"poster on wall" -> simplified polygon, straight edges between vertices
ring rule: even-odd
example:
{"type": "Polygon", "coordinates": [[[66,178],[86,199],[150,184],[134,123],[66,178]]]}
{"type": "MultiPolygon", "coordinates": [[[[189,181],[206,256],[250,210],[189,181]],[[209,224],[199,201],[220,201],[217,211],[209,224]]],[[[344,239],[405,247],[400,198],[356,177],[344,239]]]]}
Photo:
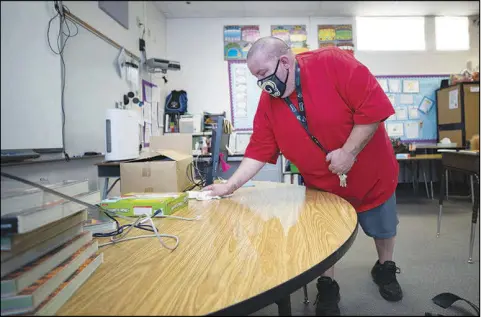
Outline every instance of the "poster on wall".
{"type": "Polygon", "coordinates": [[[260,38],[260,33],[258,25],[247,25],[243,26],[239,25],[228,25],[224,27],[224,60],[244,60],[247,58],[247,54],[253,42],[260,38]]]}
{"type": "Polygon", "coordinates": [[[279,38],[286,42],[291,48],[294,54],[305,52],[309,50],[307,43],[307,33],[305,25],[271,25],[271,36],[279,38]]]}
{"type": "Polygon", "coordinates": [[[354,54],[354,48],[352,30],[352,24],[343,24],[341,25],[318,25],[318,38],[319,48],[323,47],[336,46],[353,54],[354,54]]]}

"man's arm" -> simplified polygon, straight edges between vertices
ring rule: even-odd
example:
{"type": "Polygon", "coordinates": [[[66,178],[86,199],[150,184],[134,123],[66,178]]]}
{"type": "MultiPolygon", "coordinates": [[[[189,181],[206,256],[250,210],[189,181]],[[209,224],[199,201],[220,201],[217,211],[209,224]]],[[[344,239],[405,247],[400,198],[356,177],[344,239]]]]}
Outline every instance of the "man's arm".
{"type": "Polygon", "coordinates": [[[378,128],[379,122],[369,124],[358,124],[354,126],[347,140],[342,148],[349,153],[356,157],[361,151],[369,142],[378,128]]]}
{"type": "Polygon", "coordinates": [[[262,168],[266,163],[248,157],[244,157],[239,167],[229,179],[227,183],[230,192],[233,192],[244,185],[248,181],[256,175],[262,168]]]}
{"type": "Polygon", "coordinates": [[[379,122],[369,124],[355,124],[347,140],[342,148],[332,151],[327,155],[326,160],[330,161],[329,170],[336,174],[343,174],[348,173],[355,161],[357,156],[361,151],[369,142],[378,128],[379,122]]]}
{"type": "Polygon", "coordinates": [[[256,175],[259,171],[266,163],[250,158],[244,157],[239,167],[229,179],[227,183],[219,184],[213,184],[208,186],[203,189],[203,191],[211,191],[211,196],[224,196],[232,193],[242,186],[249,180],[256,175]]]}
{"type": "Polygon", "coordinates": [[[327,155],[326,160],[330,161],[329,170],[334,173],[338,174],[347,173],[351,168],[354,163],[357,156],[372,138],[380,124],[383,121],[395,112],[393,106],[373,75],[368,69],[351,55],[340,51],[336,54],[333,50],[332,61],[328,64],[336,71],[333,71],[337,84],[338,91],[352,111],[354,124],[353,128],[347,140],[342,147],[333,151],[327,155]]]}

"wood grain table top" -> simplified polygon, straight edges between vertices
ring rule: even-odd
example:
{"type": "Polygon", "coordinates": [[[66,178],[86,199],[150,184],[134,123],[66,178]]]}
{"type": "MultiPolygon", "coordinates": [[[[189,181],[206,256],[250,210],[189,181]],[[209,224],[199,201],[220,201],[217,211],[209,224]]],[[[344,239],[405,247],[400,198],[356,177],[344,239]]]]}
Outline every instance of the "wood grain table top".
{"type": "MultiPolygon", "coordinates": [[[[357,232],[357,215],[353,207],[346,201],[335,195],[295,185],[266,182],[255,182],[255,187],[241,188],[232,197],[220,200],[204,201],[189,200],[189,207],[177,212],[177,216],[189,217],[200,216],[199,221],[186,221],[171,219],[154,219],[160,233],[177,235],[180,239],[179,247],[173,251],[163,248],[157,238],[137,239],[103,247],[104,262],[98,269],[59,311],[58,315],[203,315],[218,312],[234,306],[238,306],[276,290],[287,290],[286,286],[300,276],[306,277],[306,271],[314,273],[314,269],[327,260],[336,262],[351,245],[357,232]]],[[[127,236],[150,234],[145,231],[134,229],[127,236]]],[[[163,239],[168,245],[173,240],[163,239]]],[[[310,281],[317,276],[312,275],[310,281]]]]}

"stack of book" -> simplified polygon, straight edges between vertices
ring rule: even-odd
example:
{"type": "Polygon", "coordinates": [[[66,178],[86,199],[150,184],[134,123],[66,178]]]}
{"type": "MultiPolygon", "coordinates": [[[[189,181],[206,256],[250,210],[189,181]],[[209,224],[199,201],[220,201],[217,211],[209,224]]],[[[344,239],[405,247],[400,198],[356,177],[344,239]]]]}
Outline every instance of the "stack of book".
{"type": "MultiPolygon", "coordinates": [[[[92,232],[84,229],[84,224],[89,216],[85,206],[59,197],[39,189],[19,190],[2,193],[1,206],[1,315],[53,315],[93,273],[103,261],[103,254],[98,252],[98,242],[92,239],[92,232]]],[[[100,203],[100,195],[99,191],[89,192],[88,181],[64,181],[64,182],[47,186],[57,191],[91,204],[100,203]]]]}

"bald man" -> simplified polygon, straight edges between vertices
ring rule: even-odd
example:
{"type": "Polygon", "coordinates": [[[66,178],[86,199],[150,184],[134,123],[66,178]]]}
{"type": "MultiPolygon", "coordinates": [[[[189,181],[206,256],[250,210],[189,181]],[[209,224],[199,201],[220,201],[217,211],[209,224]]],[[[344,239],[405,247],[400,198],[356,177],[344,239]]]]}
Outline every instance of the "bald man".
{"type": "MultiPolygon", "coordinates": [[[[299,169],[307,187],[319,189],[333,193],[349,201],[358,213],[358,220],[364,232],[374,240],[378,258],[371,271],[372,278],[379,288],[381,296],[390,302],[402,300],[402,290],[396,278],[399,269],[393,261],[394,242],[398,223],[395,193],[399,169],[391,143],[382,122],[395,112],[388,98],[370,71],[349,53],[334,47],[324,48],[300,54],[294,55],[284,41],[273,37],[265,37],[255,42],[248,53],[247,64],[250,71],[258,80],[259,87],[263,89],[254,119],[253,132],[242,163],[227,183],[209,186],[204,190],[213,190],[212,194],[220,196],[232,193],[255,175],[267,162],[275,165],[280,151],[299,169]]],[[[338,304],[340,299],[339,286],[335,279],[333,266],[317,280],[318,295],[315,302],[317,315],[340,315],[338,304]]]]}

